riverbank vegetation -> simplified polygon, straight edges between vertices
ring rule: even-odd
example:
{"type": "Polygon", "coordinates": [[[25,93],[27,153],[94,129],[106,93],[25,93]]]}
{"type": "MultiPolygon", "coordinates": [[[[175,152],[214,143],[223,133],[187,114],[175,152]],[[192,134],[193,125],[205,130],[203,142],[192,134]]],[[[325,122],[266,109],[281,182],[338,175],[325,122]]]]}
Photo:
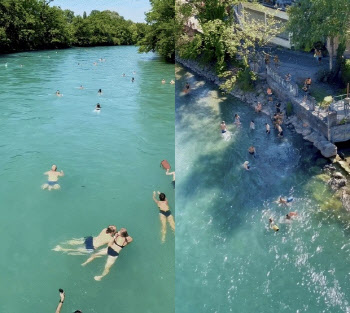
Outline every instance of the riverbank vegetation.
{"type": "Polygon", "coordinates": [[[234,5],[236,5],[241,1],[231,0],[209,0],[205,1],[193,0],[191,2],[181,3],[177,3],[177,18],[183,27],[177,37],[177,52],[180,57],[186,59],[195,59],[200,61],[205,64],[214,64],[216,72],[225,82],[221,85],[221,89],[226,90],[231,90],[237,85],[243,89],[248,91],[253,85],[253,83],[256,79],[256,75],[251,69],[250,64],[257,61],[258,56],[257,52],[259,48],[265,46],[269,41],[273,37],[282,30],[276,19],[263,6],[259,6],[261,10],[266,12],[266,20],[253,19],[242,6],[238,19],[238,14],[234,10],[234,5]]]}
{"type": "Polygon", "coordinates": [[[58,7],[48,5],[53,1],[33,0],[4,0],[0,2],[0,49],[1,53],[45,49],[67,48],[73,46],[125,45],[130,45],[135,44],[145,35],[146,29],[146,24],[136,23],[125,19],[116,12],[108,11],[101,11],[94,10],[88,15],[84,12],[83,16],[75,16],[73,11],[67,10],[63,10],[58,7]]]}
{"type": "Polygon", "coordinates": [[[179,26],[175,20],[175,0],[150,0],[152,8],[146,15],[147,28],[145,34],[138,42],[140,52],[147,52],[152,51],[156,52],[170,62],[175,62],[175,34],[179,26]]]}

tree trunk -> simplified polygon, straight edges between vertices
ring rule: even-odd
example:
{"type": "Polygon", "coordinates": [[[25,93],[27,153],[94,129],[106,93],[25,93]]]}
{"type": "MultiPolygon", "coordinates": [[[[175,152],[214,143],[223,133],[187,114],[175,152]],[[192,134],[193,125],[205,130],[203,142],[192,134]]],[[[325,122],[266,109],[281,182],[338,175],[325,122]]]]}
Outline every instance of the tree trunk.
{"type": "Polygon", "coordinates": [[[330,37],[329,46],[330,44],[329,55],[329,69],[331,72],[333,68],[333,64],[334,48],[334,38],[332,37],[330,37]]]}

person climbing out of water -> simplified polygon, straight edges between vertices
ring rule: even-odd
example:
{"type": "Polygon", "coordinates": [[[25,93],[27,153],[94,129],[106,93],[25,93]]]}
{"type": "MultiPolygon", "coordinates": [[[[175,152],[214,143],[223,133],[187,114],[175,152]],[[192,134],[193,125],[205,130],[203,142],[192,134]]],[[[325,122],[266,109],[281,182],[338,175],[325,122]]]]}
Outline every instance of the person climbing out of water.
{"type": "Polygon", "coordinates": [[[168,221],[169,224],[173,231],[175,231],[175,222],[173,217],[169,208],[168,201],[165,194],[158,191],[159,199],[158,201],[156,198],[156,193],[154,190],[153,195],[153,199],[154,201],[157,205],[159,209],[159,215],[161,223],[161,233],[162,235],[161,240],[164,244],[165,240],[166,234],[166,222],[168,221]]]}
{"type": "Polygon", "coordinates": [[[99,89],[98,92],[99,95],[102,95],[102,89],[99,89]]]}
{"type": "Polygon", "coordinates": [[[261,112],[262,108],[262,106],[261,102],[258,102],[256,108],[255,106],[255,110],[257,113],[261,112]]]}
{"type": "Polygon", "coordinates": [[[255,130],[255,124],[253,120],[250,122],[250,128],[251,130],[255,130]]]}
{"type": "Polygon", "coordinates": [[[64,172],[62,170],[59,172],[57,171],[57,167],[56,165],[52,165],[51,170],[44,173],[44,175],[47,175],[48,177],[48,182],[42,185],[42,189],[48,189],[50,192],[52,189],[56,189],[56,190],[60,188],[60,186],[58,183],[58,181],[59,177],[63,177],[64,176],[64,172]]]}
{"type": "Polygon", "coordinates": [[[222,123],[220,125],[221,129],[221,133],[223,134],[227,132],[227,128],[225,122],[226,121],[222,121],[222,123]]]}
{"type": "MultiPolygon", "coordinates": [[[[107,249],[104,248],[100,250],[100,255],[107,255],[107,260],[102,274],[98,276],[94,276],[95,281],[99,281],[108,274],[111,268],[119,256],[120,253],[122,249],[133,241],[133,239],[128,233],[126,228],[121,228],[115,235],[113,239],[108,243],[108,245],[107,249]]],[[[82,265],[86,265],[94,260],[94,259],[92,255],[87,261],[82,264],[82,265]]]]}
{"type": "MultiPolygon", "coordinates": [[[[103,229],[97,237],[88,236],[84,238],[74,239],[68,241],[56,246],[52,251],[63,252],[67,252],[70,254],[83,253],[89,253],[93,252],[100,247],[108,244],[117,232],[117,229],[115,225],[109,225],[108,227],[103,229]],[[65,248],[61,246],[67,246],[70,248],[65,248]]],[[[95,258],[101,255],[95,255],[94,259],[95,258]]],[[[85,265],[84,263],[81,265],[85,265]]]]}
{"type": "Polygon", "coordinates": [[[165,79],[162,79],[161,83],[164,84],[166,83],[165,79]]]}
{"type": "Polygon", "coordinates": [[[277,123],[278,137],[283,137],[283,131],[282,127],[278,124],[277,123]]]}
{"type": "Polygon", "coordinates": [[[270,125],[267,123],[265,123],[266,133],[269,134],[270,134],[270,125]]]}
{"type": "Polygon", "coordinates": [[[235,124],[240,125],[241,124],[240,120],[240,116],[237,114],[235,114],[235,124]]]}
{"type": "Polygon", "coordinates": [[[174,85],[172,84],[175,84],[175,82],[176,81],[172,80],[171,79],[170,84],[174,85]]]}
{"type": "Polygon", "coordinates": [[[170,172],[168,168],[166,171],[166,175],[171,175],[172,177],[172,184],[175,189],[175,171],[170,172]]]}
{"type": "Polygon", "coordinates": [[[133,83],[135,80],[133,76],[131,82],[133,83]]]}
{"type": "Polygon", "coordinates": [[[55,313],[60,313],[65,299],[65,294],[63,290],[64,289],[59,289],[60,300],[56,309],[55,313]]]}
{"type": "Polygon", "coordinates": [[[250,170],[250,168],[249,161],[245,161],[243,164],[244,169],[246,170],[250,170]]]}
{"type": "Polygon", "coordinates": [[[254,155],[252,156],[256,157],[256,151],[254,146],[250,146],[248,150],[249,154],[254,155]]]}

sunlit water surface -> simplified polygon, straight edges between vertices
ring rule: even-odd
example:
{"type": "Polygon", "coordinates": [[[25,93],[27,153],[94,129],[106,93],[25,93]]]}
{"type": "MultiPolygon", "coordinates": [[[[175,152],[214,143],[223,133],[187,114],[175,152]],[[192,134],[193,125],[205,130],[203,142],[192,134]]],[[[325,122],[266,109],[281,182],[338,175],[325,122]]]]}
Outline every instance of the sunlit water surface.
{"type": "Polygon", "coordinates": [[[183,68],[177,66],[176,105],[176,159],[178,179],[176,194],[177,219],[176,254],[176,308],[178,313],[197,312],[225,313],[230,312],[248,313],[295,312],[321,313],[350,312],[350,235],[348,229],[347,214],[322,181],[316,178],[325,162],[314,148],[284,126],[285,137],[281,140],[274,129],[266,136],[264,123],[271,122],[266,115],[256,114],[252,108],[230,96],[223,96],[218,88],[183,68]],[[280,195],[295,197],[290,208],[279,207],[275,202],[280,195]],[[220,123],[224,119],[233,136],[230,141],[224,141],[220,133],[220,123]],[[289,211],[297,211],[300,217],[288,224],[284,217],[289,211]],[[268,228],[268,217],[273,217],[280,228],[278,233],[268,228]],[[194,89],[186,96],[182,91],[187,80],[194,89]],[[253,158],[247,151],[250,145],[255,145],[258,158],[253,158]],[[233,124],[235,112],[241,116],[242,125],[238,127],[233,124]],[[247,160],[251,163],[251,171],[245,171],[241,165],[247,160]],[[248,129],[251,119],[255,121],[256,128],[253,132],[248,129]]]}

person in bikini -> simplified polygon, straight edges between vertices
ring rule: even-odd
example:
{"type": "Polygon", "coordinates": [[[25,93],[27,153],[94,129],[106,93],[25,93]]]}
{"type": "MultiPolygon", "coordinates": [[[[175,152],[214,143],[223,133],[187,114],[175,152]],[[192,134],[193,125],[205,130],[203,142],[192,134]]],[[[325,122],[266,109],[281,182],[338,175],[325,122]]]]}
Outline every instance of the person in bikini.
{"type": "MultiPolygon", "coordinates": [[[[56,246],[53,250],[60,252],[68,252],[69,254],[86,253],[91,253],[100,247],[106,245],[110,242],[112,237],[116,234],[117,229],[115,225],[109,225],[108,227],[103,229],[98,236],[94,237],[90,236],[83,238],[77,239],[73,239],[56,246]],[[71,246],[68,248],[63,248],[62,245],[71,246]]],[[[81,265],[85,265],[84,263],[81,265]]]]}
{"type": "Polygon", "coordinates": [[[48,189],[50,192],[52,189],[56,189],[56,190],[60,188],[60,186],[58,183],[58,178],[64,176],[64,172],[62,170],[59,172],[57,171],[57,167],[56,165],[52,165],[51,170],[44,173],[44,175],[47,175],[48,177],[48,182],[42,185],[42,189],[48,189]]]}
{"type": "MultiPolygon", "coordinates": [[[[98,252],[99,256],[108,254],[107,255],[107,260],[102,274],[98,276],[94,276],[95,281],[99,281],[108,274],[111,268],[119,256],[120,253],[122,249],[133,241],[133,237],[129,236],[126,228],[121,228],[115,235],[113,239],[109,242],[108,247],[107,249],[103,248],[98,252]]],[[[89,263],[97,257],[93,257],[94,255],[81,265],[85,265],[89,263]]]]}
{"type": "Polygon", "coordinates": [[[158,201],[156,198],[156,193],[154,190],[153,195],[153,199],[154,201],[157,205],[159,209],[159,215],[162,227],[161,229],[162,239],[161,237],[162,242],[165,242],[166,232],[166,222],[168,221],[169,224],[173,231],[175,231],[175,222],[173,217],[169,208],[168,201],[165,194],[158,191],[159,199],[158,201]]]}

